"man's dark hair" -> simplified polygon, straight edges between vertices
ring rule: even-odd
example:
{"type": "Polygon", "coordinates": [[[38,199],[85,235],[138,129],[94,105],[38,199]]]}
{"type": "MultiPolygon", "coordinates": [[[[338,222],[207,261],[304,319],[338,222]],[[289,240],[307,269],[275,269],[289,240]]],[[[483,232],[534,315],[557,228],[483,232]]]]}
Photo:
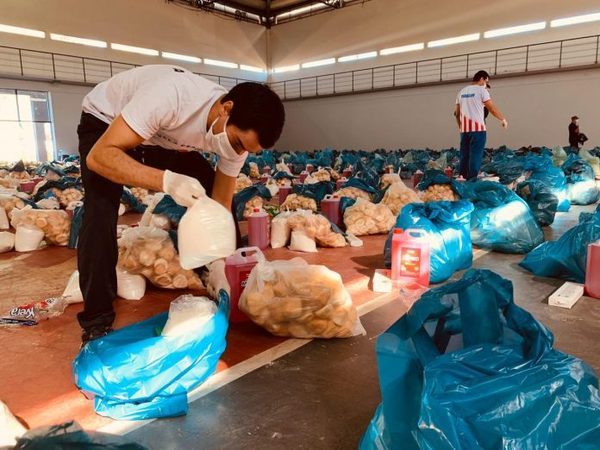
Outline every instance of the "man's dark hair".
{"type": "Polygon", "coordinates": [[[273,147],[281,134],[285,119],[284,107],[279,96],[266,85],[253,82],[243,82],[234,87],[222,98],[221,103],[232,101],[233,105],[228,123],[235,125],[243,131],[254,130],[257,134],[260,145],[265,149],[273,147]]]}
{"type": "Polygon", "coordinates": [[[484,80],[489,78],[489,74],[485,71],[484,70],[480,70],[475,74],[473,78],[473,82],[477,82],[481,80],[481,79],[485,79],[484,80]]]}

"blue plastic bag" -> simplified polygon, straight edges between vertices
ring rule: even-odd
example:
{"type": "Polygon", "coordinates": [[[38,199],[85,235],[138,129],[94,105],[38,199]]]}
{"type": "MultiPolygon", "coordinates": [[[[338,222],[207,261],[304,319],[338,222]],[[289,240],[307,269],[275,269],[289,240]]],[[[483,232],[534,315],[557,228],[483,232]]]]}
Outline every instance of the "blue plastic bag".
{"type": "Polygon", "coordinates": [[[546,226],[551,225],[554,221],[558,207],[559,201],[556,195],[547,187],[542,182],[535,180],[528,180],[517,185],[515,192],[527,203],[540,226],[546,226]]]}
{"type": "Polygon", "coordinates": [[[225,351],[229,311],[229,297],[225,291],[220,291],[217,313],[195,334],[187,334],[171,337],[164,337],[160,335],[169,315],[164,313],[118,330],[85,345],[73,362],[73,373],[76,386],[89,397],[94,396],[94,408],[98,414],[120,420],[137,420],[184,415],[188,411],[187,393],[202,383],[215,372],[220,356],[225,351]]]}
{"type": "Polygon", "coordinates": [[[551,157],[545,156],[533,156],[531,155],[526,157],[524,168],[531,173],[527,181],[537,181],[543,184],[557,197],[558,201],[557,212],[567,212],[570,208],[570,203],[567,192],[567,179],[561,168],[554,166],[551,157]]]}
{"type": "Polygon", "coordinates": [[[537,276],[554,277],[581,283],[585,282],[588,245],[600,240],[600,206],[594,214],[584,213],[580,215],[579,224],[569,230],[557,240],[545,242],[531,252],[521,261],[520,266],[528,270],[537,276]]]}
{"type": "Polygon", "coordinates": [[[157,203],[152,213],[157,214],[166,215],[173,224],[178,225],[181,219],[187,210],[187,208],[180,205],[176,203],[170,195],[164,195],[162,199],[157,203]]]}
{"type": "Polygon", "coordinates": [[[405,449],[512,449],[559,448],[563,449],[596,448],[600,438],[600,398],[597,378],[592,369],[580,360],[553,349],[553,334],[527,312],[513,303],[513,283],[488,270],[469,270],[462,279],[425,293],[406,314],[378,338],[376,346],[382,402],[361,440],[360,450],[405,449]]]}
{"type": "Polygon", "coordinates": [[[129,189],[123,189],[122,195],[120,201],[127,206],[132,210],[137,213],[143,213],[146,209],[146,205],[142,204],[131,192],[129,189]]]}
{"type": "MultiPolygon", "coordinates": [[[[470,233],[471,214],[473,210],[472,203],[465,201],[456,202],[432,202],[420,204],[409,204],[404,207],[397,218],[395,227],[405,230],[411,228],[425,231],[430,245],[430,279],[432,283],[440,283],[451,277],[454,272],[469,268],[472,264],[472,249],[470,233]]],[[[384,263],[387,268],[391,268],[391,247],[393,230],[391,230],[386,241],[384,249],[384,263]]]]}
{"type": "Polygon", "coordinates": [[[471,218],[471,236],[473,244],[482,247],[505,253],[528,253],[544,241],[543,231],[538,224],[529,206],[515,193],[499,183],[488,181],[464,182],[461,193],[464,199],[470,200],[475,208],[471,218]]]}
{"type": "Polygon", "coordinates": [[[314,184],[294,185],[292,189],[292,192],[298,195],[313,199],[319,204],[324,197],[328,194],[333,194],[334,188],[334,184],[331,182],[322,181],[314,184]]]}
{"type": "Polygon", "coordinates": [[[600,198],[600,192],[595,181],[595,175],[592,166],[586,161],[582,159],[576,154],[570,154],[562,167],[567,179],[567,190],[569,199],[572,204],[581,205],[588,205],[596,203],[600,198]]]}
{"type": "Polygon", "coordinates": [[[235,210],[237,220],[239,221],[244,220],[244,212],[246,205],[246,203],[256,196],[260,197],[266,200],[270,200],[272,197],[270,190],[266,186],[261,184],[257,184],[246,188],[234,195],[234,200],[233,202],[235,210]]]}

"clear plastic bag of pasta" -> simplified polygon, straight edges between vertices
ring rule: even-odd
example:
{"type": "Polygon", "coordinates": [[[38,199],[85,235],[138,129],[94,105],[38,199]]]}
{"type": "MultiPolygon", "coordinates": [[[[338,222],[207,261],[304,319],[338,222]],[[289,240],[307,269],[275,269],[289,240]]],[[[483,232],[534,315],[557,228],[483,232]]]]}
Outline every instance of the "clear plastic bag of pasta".
{"type": "Polygon", "coordinates": [[[265,261],[259,262],[251,272],[247,285],[240,299],[239,308],[256,323],[275,335],[280,336],[300,338],[346,338],[366,333],[359,319],[357,311],[348,292],[344,286],[340,275],[321,265],[310,265],[300,257],[289,260],[265,261]]]}
{"type": "Polygon", "coordinates": [[[11,213],[11,224],[15,229],[21,226],[36,227],[44,232],[44,237],[49,244],[60,246],[66,246],[69,240],[71,221],[70,217],[64,210],[54,210],[32,209],[28,206],[20,210],[14,209],[11,213]]]}

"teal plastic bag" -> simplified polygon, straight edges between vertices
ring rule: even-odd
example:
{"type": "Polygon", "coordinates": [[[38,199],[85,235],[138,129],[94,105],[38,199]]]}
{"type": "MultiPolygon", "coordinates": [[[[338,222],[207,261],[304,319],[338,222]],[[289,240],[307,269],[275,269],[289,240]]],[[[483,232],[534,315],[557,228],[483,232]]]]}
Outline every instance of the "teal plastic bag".
{"type": "Polygon", "coordinates": [[[500,252],[521,254],[528,253],[544,241],[544,234],[527,203],[511,190],[499,183],[488,181],[477,181],[462,184],[462,197],[471,201],[475,208],[471,218],[471,237],[474,245],[500,252]]]}
{"type": "Polygon", "coordinates": [[[559,200],[553,192],[540,181],[532,180],[528,180],[518,184],[515,192],[527,203],[540,227],[551,225],[554,221],[559,204],[559,200]]]}
{"type": "Polygon", "coordinates": [[[115,331],[102,338],[92,341],[85,345],[73,362],[73,373],[76,385],[89,398],[93,397],[95,410],[98,414],[119,420],[137,420],[184,415],[188,411],[187,394],[215,372],[220,356],[225,351],[229,311],[229,297],[225,291],[220,291],[217,313],[195,334],[186,334],[174,337],[162,337],[160,333],[169,315],[165,313],[115,331]]]}
{"type": "Polygon", "coordinates": [[[565,449],[596,448],[600,438],[600,396],[598,390],[598,379],[592,369],[580,360],[553,349],[553,334],[527,312],[513,303],[513,283],[488,270],[469,270],[462,279],[425,293],[403,317],[378,338],[376,346],[382,402],[361,440],[360,450],[405,449],[501,449],[558,448],[565,449]]]}
{"type": "Polygon", "coordinates": [[[298,184],[293,186],[292,192],[298,195],[313,199],[314,199],[318,205],[324,197],[328,194],[333,194],[334,188],[334,184],[331,182],[323,181],[318,183],[310,184],[298,184]]]}
{"type": "MultiPolygon", "coordinates": [[[[454,272],[472,267],[472,247],[470,233],[471,214],[473,210],[472,203],[465,201],[455,202],[436,202],[407,204],[397,217],[395,228],[408,229],[419,229],[425,231],[430,247],[430,279],[432,283],[439,283],[445,281],[452,276],[454,272]]],[[[386,241],[384,249],[384,263],[387,268],[391,268],[391,251],[393,230],[391,230],[386,241]]]]}
{"type": "Polygon", "coordinates": [[[525,160],[524,168],[531,173],[527,181],[536,181],[541,183],[553,193],[557,197],[558,201],[557,212],[565,212],[569,211],[571,204],[568,197],[567,188],[567,179],[561,168],[554,166],[551,157],[545,156],[540,156],[528,155],[525,160]]]}
{"type": "Polygon", "coordinates": [[[272,197],[270,190],[266,186],[261,184],[257,184],[246,188],[234,195],[233,203],[237,220],[239,221],[244,220],[244,212],[246,205],[246,203],[256,196],[260,197],[266,200],[270,200],[272,197]]]}
{"type": "Polygon", "coordinates": [[[520,266],[538,276],[551,277],[584,283],[585,281],[588,245],[600,240],[600,206],[594,214],[584,213],[580,215],[579,224],[569,230],[557,240],[545,242],[530,253],[521,261],[520,266]]]}
{"type": "Polygon", "coordinates": [[[575,154],[570,154],[562,167],[567,179],[567,191],[569,199],[572,204],[581,205],[588,205],[596,203],[600,198],[600,191],[597,186],[595,180],[595,175],[592,166],[586,161],[575,154]]]}

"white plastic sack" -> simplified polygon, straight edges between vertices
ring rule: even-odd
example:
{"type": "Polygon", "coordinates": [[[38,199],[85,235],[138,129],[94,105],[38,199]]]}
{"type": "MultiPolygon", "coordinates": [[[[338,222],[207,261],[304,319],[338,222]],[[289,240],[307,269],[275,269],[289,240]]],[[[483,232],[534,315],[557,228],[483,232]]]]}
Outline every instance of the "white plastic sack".
{"type": "Polygon", "coordinates": [[[236,237],[234,220],[231,212],[215,201],[206,196],[197,200],[186,212],[181,219],[178,230],[178,242],[180,262],[183,269],[192,269],[204,266],[215,260],[231,255],[236,250],[236,237]]]}
{"type": "Polygon", "coordinates": [[[6,212],[3,208],[0,207],[0,230],[6,230],[10,228],[10,224],[6,212]]]}
{"type": "Polygon", "coordinates": [[[79,273],[76,269],[71,275],[67,283],[67,285],[62,295],[64,297],[65,297],[68,304],[80,303],[83,302],[83,296],[80,288],[79,279],[79,273]]]}
{"type": "Polygon", "coordinates": [[[290,212],[283,212],[273,218],[271,222],[271,247],[275,249],[285,247],[289,241],[291,232],[288,222],[288,220],[292,213],[290,212]]]}
{"type": "Polygon", "coordinates": [[[119,269],[117,269],[117,295],[122,298],[128,300],[139,300],[144,296],[146,288],[146,281],[144,277],[140,275],[135,275],[119,269]]]}
{"type": "Polygon", "coordinates": [[[225,259],[219,259],[207,265],[208,271],[203,281],[207,289],[208,294],[213,298],[218,298],[218,294],[221,289],[225,290],[230,295],[231,292],[229,283],[226,276],[225,269],[225,259]]]}
{"type": "Polygon", "coordinates": [[[13,233],[9,232],[0,232],[0,253],[5,253],[13,250],[15,241],[15,236],[13,233]]]}
{"type": "Polygon", "coordinates": [[[277,183],[277,181],[272,178],[267,182],[266,186],[267,188],[270,192],[272,197],[275,197],[279,192],[279,186],[277,183]]]}
{"type": "Polygon", "coordinates": [[[211,319],[217,311],[217,304],[206,297],[195,297],[191,295],[184,295],[171,302],[167,321],[162,331],[162,336],[166,336],[173,337],[188,334],[192,334],[196,333],[201,329],[203,325],[211,319]]]}
{"type": "Polygon", "coordinates": [[[316,242],[315,239],[309,237],[304,230],[297,230],[291,232],[291,240],[290,244],[289,249],[293,251],[297,251],[309,253],[313,253],[317,252],[316,242]]]}
{"type": "Polygon", "coordinates": [[[60,204],[58,200],[54,197],[49,197],[51,198],[45,198],[37,202],[36,201],[36,205],[41,209],[45,209],[52,210],[60,209],[60,204]]]}
{"type": "Polygon", "coordinates": [[[10,446],[12,448],[16,443],[16,439],[22,436],[27,430],[16,418],[2,401],[0,401],[0,447],[10,446]]]}
{"type": "Polygon", "coordinates": [[[150,226],[165,230],[167,231],[171,229],[171,225],[170,220],[166,215],[162,214],[152,214],[150,220],[150,226]]]}
{"type": "Polygon", "coordinates": [[[35,250],[39,248],[42,241],[44,237],[44,232],[37,227],[28,225],[22,225],[17,227],[16,231],[15,240],[15,250],[18,252],[27,252],[35,250]]]}
{"type": "Polygon", "coordinates": [[[165,194],[163,193],[157,193],[149,197],[147,207],[143,214],[141,220],[140,218],[139,226],[150,226],[154,210],[157,205],[163,198],[165,194]]]}

